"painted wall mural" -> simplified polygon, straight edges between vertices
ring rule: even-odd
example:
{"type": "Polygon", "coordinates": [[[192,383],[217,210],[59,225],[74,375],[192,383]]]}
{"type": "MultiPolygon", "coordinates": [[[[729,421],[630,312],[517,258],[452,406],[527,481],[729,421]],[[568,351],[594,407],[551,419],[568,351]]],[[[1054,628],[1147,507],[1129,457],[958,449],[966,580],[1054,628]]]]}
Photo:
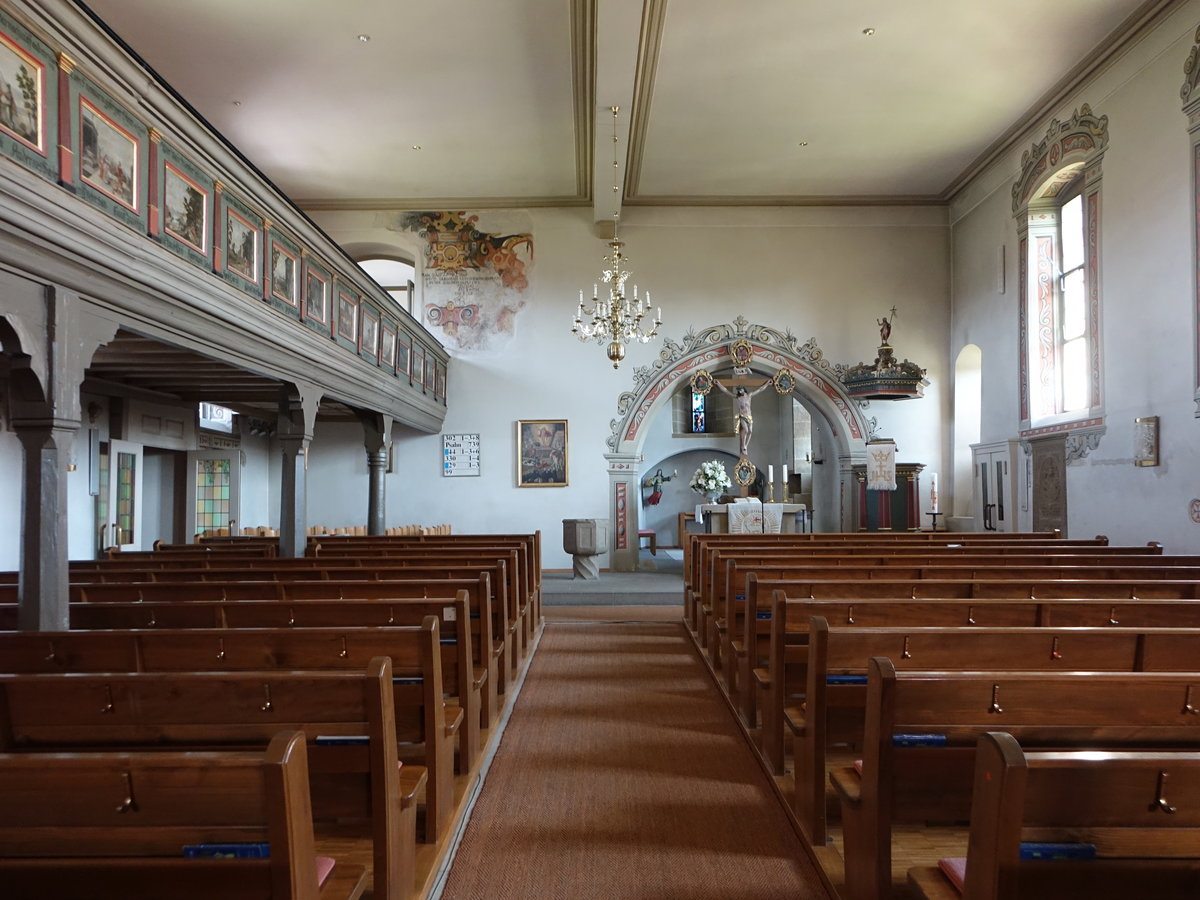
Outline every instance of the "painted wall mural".
{"type": "Polygon", "coordinates": [[[533,264],[533,242],[530,217],[524,213],[507,211],[470,214],[464,211],[412,211],[400,215],[399,227],[416,233],[422,238],[424,258],[422,322],[452,351],[483,351],[501,349],[514,332],[516,316],[526,304],[533,264]]]}

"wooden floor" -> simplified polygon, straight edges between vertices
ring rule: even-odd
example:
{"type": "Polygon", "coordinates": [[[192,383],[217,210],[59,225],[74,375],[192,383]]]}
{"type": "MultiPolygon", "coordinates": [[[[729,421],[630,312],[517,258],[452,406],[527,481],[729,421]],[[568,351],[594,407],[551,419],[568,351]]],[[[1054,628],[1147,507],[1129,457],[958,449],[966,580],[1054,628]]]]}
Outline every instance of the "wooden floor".
{"type": "MultiPolygon", "coordinates": [[[[497,727],[481,730],[481,751],[476,762],[469,772],[454,776],[454,813],[446,832],[437,844],[418,843],[415,864],[416,874],[415,883],[408,895],[408,900],[423,900],[430,896],[443,878],[459,834],[464,826],[470,802],[481,786],[484,775],[502,735],[503,730],[541,636],[541,627],[530,651],[522,662],[520,677],[510,683],[509,691],[501,697],[503,707],[497,727]]],[[[335,857],[340,861],[361,865],[367,869],[367,888],[362,900],[373,900],[372,846],[366,823],[320,824],[315,825],[316,848],[319,854],[335,857]]],[[[417,830],[420,834],[424,823],[418,813],[417,830]]]]}
{"type": "MultiPolygon", "coordinates": [[[[907,885],[907,872],[911,867],[934,865],[942,858],[966,856],[968,832],[966,827],[949,827],[923,828],[915,826],[900,826],[893,831],[892,891],[889,897],[880,900],[913,900],[907,885]]],[[[861,754],[848,747],[830,752],[827,757],[826,790],[829,840],[824,847],[812,847],[813,857],[821,869],[827,885],[840,896],[844,895],[844,865],[839,803],[828,779],[828,773],[836,768],[852,765],[861,754]]],[[[791,745],[788,740],[784,774],[773,776],[779,800],[786,808],[795,828],[802,831],[792,812],[793,792],[791,745]]],[[[731,704],[730,711],[742,726],[747,740],[758,750],[761,744],[761,729],[747,728],[731,704]]],[[[725,693],[724,674],[709,667],[715,681],[725,693]]],[[[697,650],[707,663],[707,654],[697,643],[697,650]]],[[[763,767],[769,773],[771,768],[759,755],[763,767]]]]}

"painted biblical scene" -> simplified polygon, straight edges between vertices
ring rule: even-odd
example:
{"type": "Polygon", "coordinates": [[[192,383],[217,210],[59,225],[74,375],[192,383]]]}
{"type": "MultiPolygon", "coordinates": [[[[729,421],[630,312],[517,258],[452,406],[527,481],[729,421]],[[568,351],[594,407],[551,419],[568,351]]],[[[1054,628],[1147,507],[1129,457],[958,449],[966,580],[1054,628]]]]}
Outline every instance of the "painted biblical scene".
{"type": "Polygon", "coordinates": [[[517,421],[518,487],[549,486],[567,486],[567,420],[539,420],[535,421],[517,421]]]}
{"type": "Polygon", "coordinates": [[[168,162],[164,167],[165,174],[164,191],[164,231],[202,254],[206,252],[207,218],[207,194],[197,184],[168,162]]]}
{"type": "Polygon", "coordinates": [[[33,149],[44,152],[42,137],[42,117],[44,68],[39,62],[27,54],[4,34],[0,31],[0,129],[33,149]]]}
{"type": "Polygon", "coordinates": [[[533,242],[528,214],[509,212],[470,214],[463,211],[416,211],[402,214],[397,227],[416,232],[424,240],[423,307],[421,315],[426,326],[452,351],[488,351],[502,348],[514,332],[516,317],[527,301],[533,262],[533,242]]]}
{"type": "Polygon", "coordinates": [[[137,211],[136,195],[138,143],[135,138],[85,100],[80,101],[81,140],[80,177],[84,181],[132,211],[137,211]]]}
{"type": "Polygon", "coordinates": [[[227,212],[227,268],[251,282],[257,282],[257,261],[258,229],[248,221],[230,208],[227,212]]]}
{"type": "Polygon", "coordinates": [[[273,240],[271,254],[271,269],[272,273],[271,290],[274,296],[293,306],[298,306],[297,282],[298,266],[299,261],[296,256],[273,240]]]}

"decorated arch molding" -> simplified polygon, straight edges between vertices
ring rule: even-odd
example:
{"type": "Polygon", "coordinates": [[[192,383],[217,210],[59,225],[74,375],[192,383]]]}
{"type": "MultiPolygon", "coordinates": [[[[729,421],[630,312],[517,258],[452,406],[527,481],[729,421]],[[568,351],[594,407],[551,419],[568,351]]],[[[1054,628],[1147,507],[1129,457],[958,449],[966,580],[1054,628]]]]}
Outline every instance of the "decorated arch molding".
{"type": "Polygon", "coordinates": [[[813,337],[802,343],[789,331],[782,332],[767,326],[751,324],[740,315],[733,323],[713,326],[697,331],[689,330],[680,342],[667,339],[654,364],[635,368],[633,389],[621,394],[618,400],[618,417],[610,421],[611,432],[606,444],[611,454],[633,453],[639,445],[642,426],[651,420],[655,411],[670,400],[680,382],[687,382],[696,370],[717,367],[730,360],[729,345],[736,340],[747,340],[752,347],[756,366],[772,372],[788,368],[796,378],[797,390],[815,405],[829,421],[844,454],[857,455],[862,453],[874,424],[863,416],[861,403],[850,396],[841,381],[847,367],[827,360],[813,337]]]}
{"type": "Polygon", "coordinates": [[[1108,142],[1108,116],[1095,116],[1088,104],[1083,104],[1068,121],[1052,120],[1045,136],[1022,155],[1020,176],[1012,187],[1012,210],[1016,216],[1033,201],[1053,198],[1075,177],[1082,166],[1091,162],[1106,149],[1108,142]]]}
{"type": "Polygon", "coordinates": [[[1185,80],[1179,92],[1191,142],[1192,229],[1193,305],[1193,391],[1194,415],[1200,418],[1200,27],[1193,37],[1194,43],[1184,64],[1185,80]]]}

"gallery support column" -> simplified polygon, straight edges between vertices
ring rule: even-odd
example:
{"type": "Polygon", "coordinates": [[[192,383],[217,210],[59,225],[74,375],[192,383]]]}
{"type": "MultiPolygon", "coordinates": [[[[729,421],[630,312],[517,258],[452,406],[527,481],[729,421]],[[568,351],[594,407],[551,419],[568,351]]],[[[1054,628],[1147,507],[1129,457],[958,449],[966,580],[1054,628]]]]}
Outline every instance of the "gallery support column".
{"type": "Polygon", "coordinates": [[[85,370],[99,346],[113,339],[117,323],[99,316],[80,296],[60,288],[0,274],[0,298],[3,302],[4,326],[0,331],[3,348],[10,361],[11,424],[22,445],[23,464],[20,569],[18,583],[18,629],[25,631],[57,631],[69,628],[68,500],[67,469],[81,423],[80,390],[85,370]]]}
{"type": "Polygon", "coordinates": [[[21,566],[18,590],[19,599],[18,628],[24,631],[56,631],[69,629],[69,574],[67,532],[67,482],[66,469],[81,422],[51,419],[43,422],[13,422],[23,450],[24,472],[22,501],[21,566]]]}
{"type": "Polygon", "coordinates": [[[278,440],[282,451],[280,533],[279,553],[281,557],[289,558],[304,557],[306,548],[307,532],[306,494],[307,451],[312,439],[316,416],[322,393],[316,386],[302,383],[284,386],[281,393],[278,422],[278,440]]]}
{"type": "Polygon", "coordinates": [[[372,535],[382,535],[386,533],[386,488],[385,481],[391,438],[393,420],[391,416],[359,410],[357,414],[363,426],[369,478],[368,495],[367,534],[372,535]]]}

